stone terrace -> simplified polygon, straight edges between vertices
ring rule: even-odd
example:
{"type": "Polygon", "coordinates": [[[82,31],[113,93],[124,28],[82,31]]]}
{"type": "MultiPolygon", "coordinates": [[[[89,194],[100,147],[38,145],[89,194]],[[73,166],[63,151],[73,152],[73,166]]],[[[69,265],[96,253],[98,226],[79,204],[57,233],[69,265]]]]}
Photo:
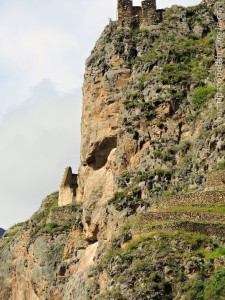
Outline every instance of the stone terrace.
{"type": "Polygon", "coordinates": [[[183,230],[205,234],[219,236],[224,236],[225,232],[225,171],[217,171],[217,172],[210,173],[206,182],[205,191],[178,195],[170,197],[163,197],[158,205],[153,205],[151,208],[144,212],[136,218],[136,227],[138,231],[145,231],[151,229],[158,229],[183,230]]]}

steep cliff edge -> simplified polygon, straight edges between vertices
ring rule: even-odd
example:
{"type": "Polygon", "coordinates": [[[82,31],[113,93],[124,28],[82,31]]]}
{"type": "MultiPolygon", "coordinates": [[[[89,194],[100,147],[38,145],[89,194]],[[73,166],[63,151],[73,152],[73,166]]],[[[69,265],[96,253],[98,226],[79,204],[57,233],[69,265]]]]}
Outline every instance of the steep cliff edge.
{"type": "MultiPolygon", "coordinates": [[[[224,160],[223,126],[216,126],[216,107],[213,98],[216,90],[215,79],[215,39],[216,19],[211,9],[203,4],[197,7],[186,9],[174,6],[164,12],[162,22],[145,30],[133,29],[126,27],[122,27],[117,23],[112,23],[106,28],[87,62],[83,91],[84,95],[83,104],[81,158],[82,165],[79,171],[79,186],[77,196],[77,201],[82,202],[89,221],[97,215],[93,208],[105,204],[112,196],[115,191],[122,191],[134,200],[147,200],[147,204],[156,197],[166,194],[195,190],[203,187],[206,178],[206,174],[219,166],[224,160]]],[[[88,235],[92,235],[90,227],[84,219],[85,228],[88,235]]]]}
{"type": "Polygon", "coordinates": [[[217,110],[214,98],[216,89],[215,76],[215,45],[217,22],[215,13],[209,1],[195,7],[185,8],[174,6],[163,11],[162,23],[142,29],[123,25],[119,22],[111,22],[105,29],[87,61],[83,90],[81,164],[77,180],[76,198],[73,204],[58,207],[58,192],[47,196],[40,208],[27,222],[16,225],[7,231],[0,243],[0,300],[63,299],[67,300],[108,299],[211,299],[217,282],[216,299],[224,292],[223,286],[225,242],[224,238],[225,224],[225,161],[224,124],[217,124],[217,110]]]}

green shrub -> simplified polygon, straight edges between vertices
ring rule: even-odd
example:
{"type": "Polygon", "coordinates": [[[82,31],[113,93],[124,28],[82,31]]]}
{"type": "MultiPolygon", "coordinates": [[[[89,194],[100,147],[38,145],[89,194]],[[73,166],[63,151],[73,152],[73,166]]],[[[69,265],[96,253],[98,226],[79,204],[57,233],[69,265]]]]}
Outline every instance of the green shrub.
{"type": "Polygon", "coordinates": [[[188,300],[204,300],[204,282],[200,281],[195,281],[191,286],[189,289],[189,290],[185,296],[185,299],[188,300]]]}
{"type": "Polygon", "coordinates": [[[123,230],[123,231],[127,231],[132,228],[132,224],[128,223],[124,225],[123,230]]]}
{"type": "Polygon", "coordinates": [[[132,268],[134,272],[144,272],[148,267],[150,263],[150,261],[146,260],[141,260],[137,259],[133,261],[132,264],[132,268]]]}
{"type": "Polygon", "coordinates": [[[126,198],[127,197],[127,193],[125,192],[115,192],[113,196],[109,202],[109,204],[115,204],[113,205],[120,203],[122,199],[126,198]]]}
{"type": "MultiPolygon", "coordinates": [[[[168,152],[169,153],[165,152],[162,152],[158,150],[159,151],[154,151],[153,154],[154,156],[163,160],[164,161],[168,161],[173,159],[173,155],[172,154],[168,152]]],[[[161,172],[160,173],[161,175],[161,172]]]]}
{"type": "Polygon", "coordinates": [[[58,228],[58,224],[54,222],[50,223],[47,224],[49,230],[52,230],[56,228],[57,226],[58,228]]]}
{"type": "Polygon", "coordinates": [[[204,282],[202,281],[195,281],[188,287],[188,291],[185,295],[185,299],[188,300],[220,300],[225,299],[224,294],[225,296],[225,270],[221,271],[219,271],[214,273],[209,279],[204,282]]]}
{"type": "Polygon", "coordinates": [[[170,175],[170,171],[163,169],[158,168],[153,171],[153,175],[170,175]]]}
{"type": "Polygon", "coordinates": [[[219,248],[213,253],[214,255],[214,257],[224,256],[225,254],[225,248],[219,248]]]}
{"type": "Polygon", "coordinates": [[[206,283],[205,285],[204,300],[220,300],[225,299],[225,270],[214,273],[214,274],[206,283]]]}
{"type": "Polygon", "coordinates": [[[194,90],[192,98],[192,104],[197,107],[202,105],[208,101],[208,100],[212,99],[215,93],[216,93],[216,89],[215,87],[211,87],[205,86],[203,87],[199,87],[194,90]]]}
{"type": "Polygon", "coordinates": [[[163,84],[167,84],[174,85],[179,84],[184,85],[188,85],[190,78],[190,71],[188,67],[184,64],[182,63],[178,63],[180,64],[169,64],[164,66],[163,69],[163,76],[160,78],[163,84]]]}
{"type": "Polygon", "coordinates": [[[219,164],[217,168],[220,170],[225,170],[225,160],[219,164]]]}

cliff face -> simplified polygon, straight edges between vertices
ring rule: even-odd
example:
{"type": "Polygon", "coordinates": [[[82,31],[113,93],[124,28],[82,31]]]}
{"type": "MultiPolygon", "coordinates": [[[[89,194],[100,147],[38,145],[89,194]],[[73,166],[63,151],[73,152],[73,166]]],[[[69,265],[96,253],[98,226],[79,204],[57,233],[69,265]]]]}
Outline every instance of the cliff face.
{"type": "MultiPolygon", "coordinates": [[[[171,193],[198,189],[203,188],[207,172],[213,170],[223,161],[223,127],[215,127],[216,109],[215,104],[212,100],[215,93],[215,59],[214,55],[215,47],[215,15],[203,5],[198,7],[187,9],[175,7],[164,11],[164,21],[156,26],[152,26],[146,31],[121,27],[116,23],[109,24],[103,33],[87,62],[83,92],[84,92],[82,126],[81,161],[82,165],[79,171],[79,187],[77,201],[82,202],[89,219],[96,218],[96,213],[92,208],[105,204],[113,195],[114,191],[125,191],[134,198],[148,200],[166,193],[171,193]],[[204,99],[202,104],[198,99],[199,95],[204,99]],[[143,187],[139,187],[141,180],[143,187]]],[[[84,220],[87,230],[90,226],[84,220]]]]}
{"type": "Polygon", "coordinates": [[[77,180],[76,201],[71,205],[58,207],[58,193],[51,194],[44,200],[40,209],[31,219],[8,230],[0,244],[0,282],[0,298],[4,300],[55,299],[75,300],[98,299],[210,299],[214,280],[223,286],[220,280],[224,264],[224,242],[223,237],[225,217],[224,160],[225,149],[224,136],[224,124],[217,124],[217,111],[214,97],[216,89],[215,78],[215,44],[217,20],[211,4],[204,2],[198,6],[189,8],[173,7],[163,12],[163,21],[157,25],[151,25],[145,30],[123,26],[118,22],[111,22],[104,31],[87,61],[83,90],[83,99],[81,163],[77,180]]]}

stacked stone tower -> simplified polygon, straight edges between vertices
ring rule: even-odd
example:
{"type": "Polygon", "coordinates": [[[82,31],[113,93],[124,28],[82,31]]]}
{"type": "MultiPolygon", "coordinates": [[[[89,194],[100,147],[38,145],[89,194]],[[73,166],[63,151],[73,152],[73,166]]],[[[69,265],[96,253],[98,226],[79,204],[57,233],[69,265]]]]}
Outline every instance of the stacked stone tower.
{"type": "Polygon", "coordinates": [[[117,16],[118,20],[127,19],[132,18],[133,14],[133,4],[132,0],[118,0],[117,12],[117,16]]]}
{"type": "Polygon", "coordinates": [[[156,7],[156,0],[146,0],[142,1],[142,5],[140,6],[133,6],[133,1],[131,0],[118,0],[117,12],[117,16],[118,20],[119,21],[124,25],[134,25],[138,27],[146,27],[152,25],[158,24],[161,21],[162,17],[162,10],[157,10],[156,7]]]}

